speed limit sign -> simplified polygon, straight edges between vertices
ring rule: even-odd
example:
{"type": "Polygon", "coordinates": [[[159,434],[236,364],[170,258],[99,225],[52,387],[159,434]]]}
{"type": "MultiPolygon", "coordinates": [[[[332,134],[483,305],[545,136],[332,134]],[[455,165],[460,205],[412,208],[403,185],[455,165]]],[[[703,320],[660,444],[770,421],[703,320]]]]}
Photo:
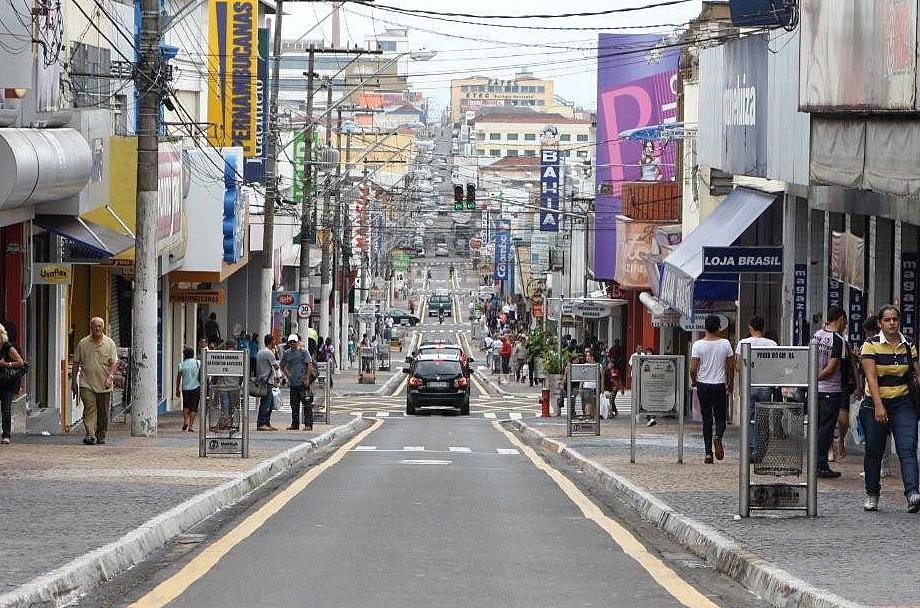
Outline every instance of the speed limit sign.
{"type": "Polygon", "coordinates": [[[300,304],[298,308],[298,318],[305,319],[310,317],[312,312],[311,307],[307,304],[300,304]]]}

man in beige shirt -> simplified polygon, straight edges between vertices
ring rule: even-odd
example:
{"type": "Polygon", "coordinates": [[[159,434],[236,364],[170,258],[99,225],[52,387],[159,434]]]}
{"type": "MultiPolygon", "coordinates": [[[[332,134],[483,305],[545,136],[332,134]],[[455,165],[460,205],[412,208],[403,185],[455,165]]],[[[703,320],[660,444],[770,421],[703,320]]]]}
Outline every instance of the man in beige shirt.
{"type": "Polygon", "coordinates": [[[86,431],[83,441],[86,445],[104,444],[108,425],[110,400],[113,387],[114,373],[118,364],[118,356],[115,342],[104,333],[104,320],[95,316],[90,322],[90,334],[82,339],[75,348],[71,388],[73,395],[79,395],[84,407],[83,421],[86,431]],[[79,388],[76,382],[79,374],[79,388]]]}

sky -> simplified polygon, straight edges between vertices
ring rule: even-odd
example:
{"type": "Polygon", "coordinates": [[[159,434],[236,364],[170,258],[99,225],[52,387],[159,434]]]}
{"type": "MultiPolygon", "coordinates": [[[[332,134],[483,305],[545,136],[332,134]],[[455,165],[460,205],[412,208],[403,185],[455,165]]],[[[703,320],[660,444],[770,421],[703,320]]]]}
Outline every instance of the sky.
{"type": "MultiPolygon", "coordinates": [[[[509,15],[579,13],[658,4],[669,0],[571,0],[562,3],[539,0],[467,0],[460,2],[421,0],[377,0],[374,7],[347,2],[342,8],[341,33],[342,44],[363,45],[364,36],[392,27],[408,27],[411,50],[425,48],[438,52],[432,60],[409,64],[412,87],[448,105],[450,79],[477,74],[508,79],[522,68],[528,68],[536,77],[554,79],[556,94],[584,108],[596,109],[597,34],[601,32],[670,32],[700,14],[701,0],[676,1],[673,5],[611,15],[541,19],[475,19],[464,17],[423,17],[397,13],[392,8],[485,15],[509,15]],[[495,23],[503,27],[450,22],[441,19],[495,23]],[[549,30],[545,27],[568,28],[589,28],[582,31],[549,30]],[[508,25],[537,27],[542,29],[511,29],[508,25]]],[[[331,40],[330,2],[285,3],[284,39],[297,38],[320,23],[306,38],[331,40]]]]}

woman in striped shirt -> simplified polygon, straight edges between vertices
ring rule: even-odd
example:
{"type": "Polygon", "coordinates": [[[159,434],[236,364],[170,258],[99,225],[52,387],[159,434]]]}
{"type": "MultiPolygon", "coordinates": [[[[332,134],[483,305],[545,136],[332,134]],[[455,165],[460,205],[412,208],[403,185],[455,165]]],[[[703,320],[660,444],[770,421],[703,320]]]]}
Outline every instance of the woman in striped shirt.
{"type": "Polygon", "coordinates": [[[865,511],[877,511],[879,502],[880,490],[880,470],[888,432],[893,434],[901,467],[901,473],[909,513],[920,512],[920,492],[918,488],[918,412],[909,394],[908,379],[911,372],[920,378],[917,350],[899,330],[900,314],[896,307],[887,304],[879,310],[880,335],[867,340],[862,347],[862,363],[866,377],[865,393],[871,397],[871,406],[866,400],[858,413],[865,433],[864,471],[867,498],[864,504],[865,511]]]}

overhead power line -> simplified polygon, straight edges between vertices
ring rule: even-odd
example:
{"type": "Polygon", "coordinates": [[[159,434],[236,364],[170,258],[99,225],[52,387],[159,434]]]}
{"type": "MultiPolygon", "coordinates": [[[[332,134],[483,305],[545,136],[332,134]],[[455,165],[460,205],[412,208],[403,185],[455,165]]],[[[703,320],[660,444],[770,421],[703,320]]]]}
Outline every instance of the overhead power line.
{"type": "Polygon", "coordinates": [[[494,14],[481,15],[465,13],[455,13],[440,11],[429,11],[418,9],[410,9],[360,1],[354,2],[361,5],[410,14],[483,19],[498,19],[502,20],[517,19],[546,19],[580,17],[590,17],[640,11],[690,2],[692,0],[666,0],[662,2],[638,6],[616,8],[590,12],[547,14],[526,14],[522,15],[494,14]]]}

